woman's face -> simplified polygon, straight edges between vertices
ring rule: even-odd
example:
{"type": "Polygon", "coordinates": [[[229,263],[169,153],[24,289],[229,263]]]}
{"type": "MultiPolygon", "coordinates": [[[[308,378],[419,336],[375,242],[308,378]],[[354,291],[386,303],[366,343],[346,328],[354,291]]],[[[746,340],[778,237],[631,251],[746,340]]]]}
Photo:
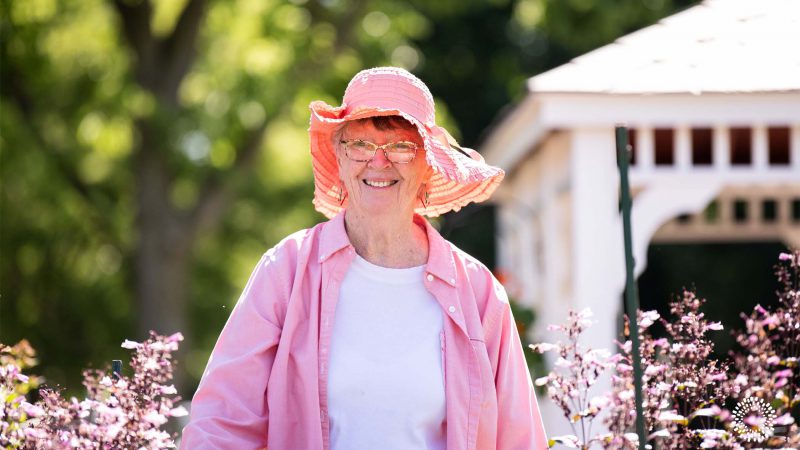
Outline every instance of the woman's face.
{"type": "Polygon", "coordinates": [[[427,181],[432,171],[425,160],[423,141],[413,124],[406,127],[378,130],[370,120],[348,122],[341,132],[340,140],[350,140],[359,139],[381,145],[392,142],[406,141],[415,143],[418,147],[415,158],[408,164],[393,163],[387,159],[383,150],[378,150],[372,160],[365,162],[359,162],[349,159],[342,144],[336,143],[340,178],[348,194],[348,208],[375,215],[380,214],[412,214],[421,193],[420,186],[427,181]]]}

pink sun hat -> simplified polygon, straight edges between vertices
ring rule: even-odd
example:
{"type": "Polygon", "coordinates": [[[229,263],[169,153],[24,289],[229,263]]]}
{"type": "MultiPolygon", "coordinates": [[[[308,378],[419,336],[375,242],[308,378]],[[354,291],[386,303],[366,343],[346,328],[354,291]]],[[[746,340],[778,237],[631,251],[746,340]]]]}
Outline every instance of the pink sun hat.
{"type": "Polygon", "coordinates": [[[425,205],[419,200],[415,213],[434,217],[450,211],[457,211],[471,202],[477,203],[488,199],[500,183],[504,176],[503,170],[485,163],[483,157],[474,150],[461,147],[445,129],[436,125],[433,97],[425,84],[411,73],[403,69],[394,67],[380,67],[360,71],[349,83],[345,91],[342,106],[334,107],[322,101],[315,101],[310,104],[311,115],[309,132],[315,184],[314,203],[316,210],[331,219],[347,206],[347,198],[343,195],[339,177],[333,135],[343,122],[375,116],[399,115],[415,125],[424,143],[426,161],[435,171],[427,183],[428,199],[425,205]]]}

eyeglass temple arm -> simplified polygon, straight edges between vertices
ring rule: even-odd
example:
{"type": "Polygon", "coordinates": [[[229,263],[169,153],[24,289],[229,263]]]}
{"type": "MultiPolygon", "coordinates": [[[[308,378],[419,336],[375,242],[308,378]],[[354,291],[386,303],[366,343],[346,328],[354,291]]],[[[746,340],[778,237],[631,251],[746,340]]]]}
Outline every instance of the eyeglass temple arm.
{"type": "Polygon", "coordinates": [[[471,159],[473,158],[464,150],[459,146],[455,144],[451,143],[449,143],[450,147],[455,150],[466,156],[471,159]]]}

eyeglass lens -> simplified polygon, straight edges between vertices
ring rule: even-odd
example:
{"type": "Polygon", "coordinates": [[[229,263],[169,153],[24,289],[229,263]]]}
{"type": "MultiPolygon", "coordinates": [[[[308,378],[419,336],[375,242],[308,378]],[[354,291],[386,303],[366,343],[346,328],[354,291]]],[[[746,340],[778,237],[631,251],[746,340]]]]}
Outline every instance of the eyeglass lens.
{"type": "Polygon", "coordinates": [[[390,143],[380,146],[369,141],[357,140],[341,141],[345,146],[347,156],[351,159],[358,162],[365,162],[373,159],[377,150],[379,149],[383,150],[385,155],[388,160],[394,163],[409,163],[415,156],[417,147],[416,144],[409,142],[398,142],[390,143]]]}

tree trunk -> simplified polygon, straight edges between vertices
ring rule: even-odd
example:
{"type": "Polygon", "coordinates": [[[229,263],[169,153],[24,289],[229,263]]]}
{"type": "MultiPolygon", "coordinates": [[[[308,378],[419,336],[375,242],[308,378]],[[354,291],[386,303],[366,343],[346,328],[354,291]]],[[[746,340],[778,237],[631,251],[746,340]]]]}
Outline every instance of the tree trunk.
{"type": "MultiPolygon", "coordinates": [[[[169,198],[170,178],[160,157],[153,129],[141,121],[138,125],[142,142],[136,154],[135,163],[137,218],[136,271],[137,339],[146,339],[150,330],[167,335],[180,331],[189,339],[186,317],[186,303],[190,257],[190,248],[193,240],[182,223],[179,214],[171,204],[169,198]]],[[[175,375],[175,384],[180,390],[185,380],[185,370],[179,365],[175,375]]],[[[182,345],[175,357],[177,361],[183,361],[186,346],[182,345]]]]}
{"type": "MultiPolygon", "coordinates": [[[[169,139],[161,133],[157,123],[144,120],[135,123],[141,139],[134,151],[134,162],[138,233],[135,254],[135,277],[137,324],[138,339],[146,339],[151,329],[160,334],[170,334],[180,331],[190,340],[186,317],[188,275],[191,250],[197,229],[185,215],[171,204],[169,197],[172,178],[166,156],[172,151],[167,147],[169,139]]],[[[151,30],[153,8],[148,0],[136,1],[112,0],[119,14],[123,34],[134,55],[134,77],[140,86],[153,94],[162,108],[171,113],[178,113],[178,87],[195,59],[195,43],[204,17],[206,6],[205,0],[188,0],[179,16],[172,34],[160,39],[151,30]]],[[[184,369],[179,365],[175,375],[175,385],[180,391],[186,378],[184,369]]],[[[175,361],[184,361],[186,346],[185,342],[175,356],[175,361]]],[[[153,116],[151,121],[164,120],[163,116],[153,116]]]]}

